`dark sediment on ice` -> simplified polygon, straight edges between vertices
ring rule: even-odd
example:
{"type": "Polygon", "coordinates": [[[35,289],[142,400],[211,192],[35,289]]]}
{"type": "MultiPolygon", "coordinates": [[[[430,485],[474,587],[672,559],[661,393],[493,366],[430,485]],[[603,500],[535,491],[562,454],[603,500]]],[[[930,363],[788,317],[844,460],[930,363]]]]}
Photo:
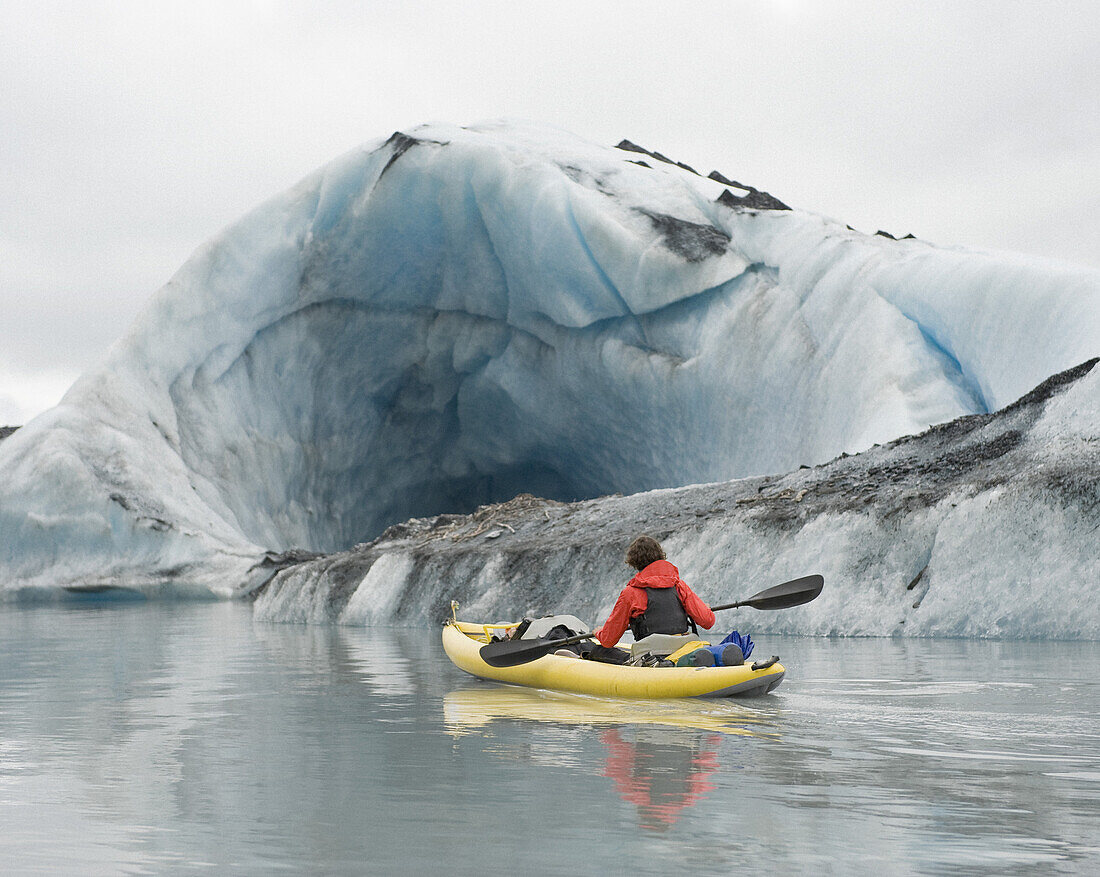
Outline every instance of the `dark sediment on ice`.
{"type": "MultiPolygon", "coordinates": [[[[743,196],[736,195],[728,189],[722,192],[717,198],[717,202],[733,209],[776,210],[791,210],[789,206],[768,193],[730,179],[716,169],[708,173],[708,178],[728,187],[735,187],[746,192],[743,196]]],[[[625,138],[617,144],[617,149],[649,156],[657,160],[680,168],[698,176],[702,175],[692,167],[682,162],[674,161],[661,153],[648,150],[625,138]]],[[[649,168],[650,164],[640,160],[629,160],[634,164],[649,168]]]]}

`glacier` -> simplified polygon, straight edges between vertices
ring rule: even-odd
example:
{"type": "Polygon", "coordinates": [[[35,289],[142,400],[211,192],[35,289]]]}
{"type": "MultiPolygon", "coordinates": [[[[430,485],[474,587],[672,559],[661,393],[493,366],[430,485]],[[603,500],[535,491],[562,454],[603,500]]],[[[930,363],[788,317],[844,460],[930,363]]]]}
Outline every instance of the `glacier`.
{"type": "MultiPolygon", "coordinates": [[[[311,554],[344,551],[405,520],[471,512],[526,492],[565,503],[793,472],[964,417],[991,415],[1047,379],[1100,353],[1100,271],[1031,257],[945,248],[859,232],[714,173],[709,177],[628,143],[606,148],[544,125],[498,121],[476,126],[426,125],[355,149],[259,207],[201,248],[154,297],[101,364],[81,377],[58,405],[0,443],[0,594],[9,598],[50,597],[66,591],[126,588],[143,594],[252,595],[269,607],[295,572],[317,569],[311,554]]],[[[408,602],[407,560],[396,554],[366,573],[359,603],[408,602]]],[[[1075,434],[1095,436],[1096,395],[1084,397],[1070,420],[1075,434]]],[[[989,622],[971,630],[956,619],[921,630],[1013,635],[989,622]]],[[[770,571],[780,547],[764,539],[754,561],[770,571]]],[[[1069,543],[1090,533],[1052,519],[1069,543]]],[[[1080,570],[1095,579],[1095,552],[1085,552],[1080,570]]],[[[838,577],[834,592],[856,596],[856,585],[838,577]]],[[[396,606],[376,617],[413,618],[396,606]]],[[[1064,635],[1100,635],[1088,625],[1064,635]]],[[[1043,585],[1073,594],[1072,582],[1043,585]]]]}
{"type": "Polygon", "coordinates": [[[722,613],[714,630],[812,634],[1072,638],[1100,639],[1100,603],[1092,595],[1100,568],[1100,458],[1095,416],[1087,430],[1081,430],[1081,410],[1095,414],[1100,393],[1100,372],[1095,359],[1053,377],[1013,404],[993,414],[963,417],[856,455],[790,473],[563,504],[525,494],[466,516],[446,515],[408,521],[351,550],[302,561],[278,573],[256,592],[255,612],[262,619],[368,624],[383,621],[421,625],[447,616],[450,598],[460,602],[460,617],[499,620],[538,617],[567,607],[591,625],[606,617],[630,574],[623,566],[624,549],[640,530],[659,538],[684,578],[711,605],[730,602],[812,571],[823,574],[827,585],[817,601],[787,611],[722,613]]]}

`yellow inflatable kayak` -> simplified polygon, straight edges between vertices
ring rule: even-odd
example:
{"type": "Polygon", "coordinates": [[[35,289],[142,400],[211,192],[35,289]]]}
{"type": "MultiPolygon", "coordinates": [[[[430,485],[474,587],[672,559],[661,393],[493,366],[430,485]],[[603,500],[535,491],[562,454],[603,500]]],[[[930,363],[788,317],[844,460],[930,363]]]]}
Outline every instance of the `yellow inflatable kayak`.
{"type": "Polygon", "coordinates": [[[484,679],[539,688],[601,696],[656,699],[672,698],[748,696],[765,694],[777,688],[785,674],[785,667],[777,662],[755,671],[750,664],[728,667],[646,667],[610,664],[553,654],[548,654],[526,663],[508,667],[493,667],[481,658],[480,649],[489,642],[493,632],[514,628],[516,624],[483,624],[448,620],[442,630],[443,647],[450,660],[463,671],[484,679]]]}

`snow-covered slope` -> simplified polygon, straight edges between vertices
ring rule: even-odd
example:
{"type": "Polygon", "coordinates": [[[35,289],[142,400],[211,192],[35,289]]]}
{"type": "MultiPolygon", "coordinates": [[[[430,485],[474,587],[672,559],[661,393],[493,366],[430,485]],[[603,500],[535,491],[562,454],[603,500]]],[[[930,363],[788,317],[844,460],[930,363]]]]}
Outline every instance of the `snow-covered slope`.
{"type": "Polygon", "coordinates": [[[264,580],[286,549],[340,550],[408,517],[467,509],[525,491],[564,500],[792,470],[963,415],[997,409],[1053,373],[1096,355],[1100,331],[1100,273],[1082,268],[1009,255],[965,252],[859,234],[820,216],[785,209],[769,198],[630,150],[598,147],[551,128],[495,123],[469,129],[431,125],[356,149],[253,212],[199,251],[158,294],[102,366],[81,378],[60,404],[0,444],[0,587],[8,593],[68,586],[175,587],[238,593],[264,580]]]}

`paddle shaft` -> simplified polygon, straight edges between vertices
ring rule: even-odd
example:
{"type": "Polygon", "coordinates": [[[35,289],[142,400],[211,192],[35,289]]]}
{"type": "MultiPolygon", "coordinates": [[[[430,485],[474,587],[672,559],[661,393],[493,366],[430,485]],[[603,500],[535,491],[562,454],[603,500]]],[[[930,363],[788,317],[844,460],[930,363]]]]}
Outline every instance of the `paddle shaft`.
{"type": "Polygon", "coordinates": [[[736,608],[747,605],[751,605],[750,601],[742,601],[715,606],[710,607],[713,612],[736,608]]]}
{"type": "MultiPolygon", "coordinates": [[[[588,639],[593,639],[596,635],[590,632],[563,639],[553,641],[547,643],[547,647],[558,647],[578,643],[588,639]]],[[[536,642],[538,640],[533,640],[525,642],[536,642]]]]}

